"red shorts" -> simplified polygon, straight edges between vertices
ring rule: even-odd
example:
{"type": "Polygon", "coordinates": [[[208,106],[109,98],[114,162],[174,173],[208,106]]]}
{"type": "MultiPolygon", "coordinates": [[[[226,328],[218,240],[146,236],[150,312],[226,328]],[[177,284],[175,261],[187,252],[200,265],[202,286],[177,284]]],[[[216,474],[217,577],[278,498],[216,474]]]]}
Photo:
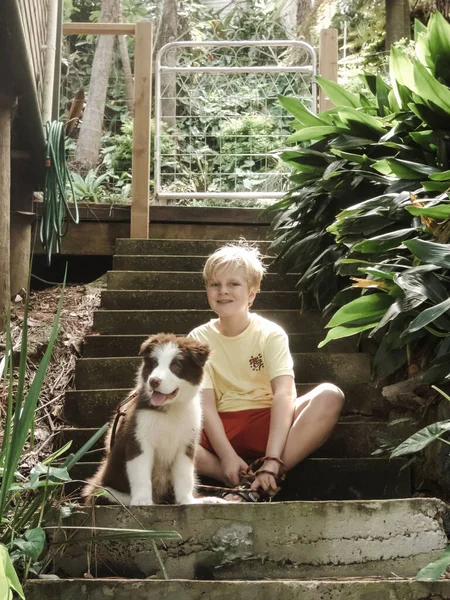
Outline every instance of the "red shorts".
{"type": "MultiPolygon", "coordinates": [[[[255,459],[266,455],[266,449],[269,433],[271,408],[260,408],[231,412],[218,412],[219,416],[223,424],[226,435],[237,454],[242,458],[251,458],[255,459]]],[[[200,445],[212,453],[216,453],[203,430],[200,445]]]]}

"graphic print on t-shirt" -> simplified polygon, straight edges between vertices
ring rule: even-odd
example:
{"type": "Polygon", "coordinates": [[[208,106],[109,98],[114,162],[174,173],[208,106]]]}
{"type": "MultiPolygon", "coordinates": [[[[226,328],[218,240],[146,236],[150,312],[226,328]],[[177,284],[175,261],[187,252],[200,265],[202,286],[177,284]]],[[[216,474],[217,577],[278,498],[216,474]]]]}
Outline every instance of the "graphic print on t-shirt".
{"type": "Polygon", "coordinates": [[[263,360],[262,355],[260,352],[259,354],[255,356],[251,356],[249,360],[249,364],[252,370],[255,371],[259,371],[264,368],[264,364],[263,360]]]}

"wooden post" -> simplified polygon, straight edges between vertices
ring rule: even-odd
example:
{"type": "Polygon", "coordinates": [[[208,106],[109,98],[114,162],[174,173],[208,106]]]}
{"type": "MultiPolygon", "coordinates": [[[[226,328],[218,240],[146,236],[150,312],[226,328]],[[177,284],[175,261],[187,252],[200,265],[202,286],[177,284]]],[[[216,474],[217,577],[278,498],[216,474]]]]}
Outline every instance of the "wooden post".
{"type": "Polygon", "coordinates": [[[149,205],[150,199],[149,188],[150,166],[150,129],[151,107],[152,63],[152,24],[148,22],[137,22],[136,26],[135,39],[135,86],[134,90],[135,104],[135,109],[133,125],[132,168],[132,195],[130,238],[148,238],[149,232],[149,205]]]}
{"type": "Polygon", "coordinates": [[[28,278],[30,266],[31,242],[31,237],[32,223],[34,215],[30,213],[11,211],[10,235],[11,239],[10,248],[10,263],[11,267],[10,276],[10,292],[12,297],[22,289],[27,289],[28,278]]]}
{"type": "MultiPolygon", "coordinates": [[[[322,29],[320,33],[319,62],[319,73],[321,77],[332,81],[337,82],[338,68],[338,33],[337,29],[322,29]]],[[[334,104],[325,95],[321,88],[319,94],[319,112],[333,108],[334,104]]]]}
{"type": "Polygon", "coordinates": [[[13,98],[8,94],[3,94],[0,90],[0,330],[4,330],[5,328],[10,309],[10,301],[11,297],[10,288],[10,197],[11,179],[10,175],[11,163],[11,127],[13,98]]]}

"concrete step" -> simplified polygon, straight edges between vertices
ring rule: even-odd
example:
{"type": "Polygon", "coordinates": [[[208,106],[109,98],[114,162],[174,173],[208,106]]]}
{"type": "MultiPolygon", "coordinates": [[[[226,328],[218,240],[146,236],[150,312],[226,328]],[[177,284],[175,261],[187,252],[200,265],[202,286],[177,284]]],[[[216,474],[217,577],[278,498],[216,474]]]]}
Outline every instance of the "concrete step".
{"type": "MultiPolygon", "coordinates": [[[[368,458],[321,458],[317,457],[307,459],[289,472],[280,492],[277,496],[277,502],[284,501],[338,501],[404,498],[411,496],[411,475],[410,468],[406,466],[406,459],[368,458]]],[[[71,470],[71,475],[78,483],[66,485],[66,492],[77,494],[80,487],[79,482],[93,475],[98,466],[98,462],[80,463],[71,470]]],[[[87,455],[87,460],[95,459],[95,453],[87,455]]],[[[211,479],[207,484],[214,483],[211,479]]]]}
{"type": "MultiPolygon", "coordinates": [[[[337,502],[283,502],[279,503],[135,507],[130,510],[120,507],[98,507],[93,511],[78,511],[63,521],[64,525],[84,526],[137,528],[136,522],[145,529],[176,530],[182,539],[157,542],[169,577],[183,579],[292,579],[296,578],[385,576],[414,577],[419,569],[438,557],[447,544],[443,523],[445,504],[438,499],[419,499],[337,502]]],[[[96,545],[95,557],[99,576],[137,577],[141,578],[158,575],[159,568],[151,540],[104,542],[96,545]]],[[[85,538],[86,533],[78,531],[55,559],[56,572],[65,577],[83,577],[88,570],[88,561],[94,560],[86,550],[86,541],[76,543],[76,537],[85,538]]]]}
{"type": "MultiPolygon", "coordinates": [[[[370,378],[370,357],[366,354],[332,354],[308,353],[302,354],[293,354],[296,381],[300,383],[320,383],[326,381],[330,381],[339,385],[347,383],[361,383],[368,382],[370,378]]],[[[137,369],[143,359],[136,357],[85,358],[77,360],[75,376],[75,387],[80,390],[114,388],[128,388],[134,385],[137,369]]]]}
{"type": "MultiPolygon", "coordinates": [[[[64,419],[69,423],[83,427],[99,427],[110,418],[119,403],[125,399],[131,388],[119,389],[121,388],[110,389],[69,390],[65,392],[64,409],[64,419]]],[[[384,416],[389,407],[379,391],[369,384],[346,384],[342,386],[345,395],[345,401],[343,415],[384,416]]],[[[311,390],[315,384],[297,384],[297,395],[302,395],[311,390]]]]}
{"type": "Polygon", "coordinates": [[[421,600],[431,599],[440,600],[450,599],[450,581],[426,582],[392,577],[388,578],[375,577],[367,580],[355,579],[312,580],[240,581],[200,581],[172,580],[168,581],[156,580],[73,579],[54,581],[28,580],[24,589],[27,600],[103,600],[108,597],[117,600],[146,600],[150,598],[161,600],[199,600],[200,598],[208,600],[334,600],[392,600],[396,599],[421,600]]]}
{"type": "MultiPolygon", "coordinates": [[[[413,433],[416,429],[410,425],[401,424],[391,427],[381,421],[366,419],[344,421],[338,423],[330,438],[311,456],[323,458],[367,458],[384,443],[394,447],[413,433]]],[[[115,405],[110,412],[103,411],[106,418],[102,420],[98,419],[99,423],[89,423],[89,427],[74,423],[79,426],[75,428],[68,427],[61,430],[59,440],[60,447],[70,440],[72,441],[71,452],[76,451],[98,431],[95,426],[100,427],[115,412],[115,405]]],[[[100,440],[94,449],[104,449],[104,441],[100,440]]],[[[102,456],[90,454],[88,460],[99,460],[102,456]]]]}
{"type": "MultiPolygon", "coordinates": [[[[217,249],[228,244],[233,243],[233,240],[207,239],[178,239],[178,237],[174,239],[136,239],[124,238],[116,240],[115,254],[120,255],[157,255],[168,254],[166,255],[208,256],[217,249]]],[[[247,244],[254,247],[257,247],[262,254],[267,254],[270,241],[252,240],[248,240],[247,244]]],[[[239,243],[239,235],[235,242],[239,243]]]]}
{"type": "MultiPolygon", "coordinates": [[[[209,310],[171,309],[169,310],[99,310],[94,313],[94,329],[101,334],[134,334],[168,332],[178,334],[187,332],[207,322],[216,316],[214,312],[209,310]]],[[[259,315],[281,325],[287,333],[308,332],[318,333],[322,331],[322,320],[319,312],[309,312],[301,313],[297,310],[266,310],[258,310],[259,315]]]]}
{"type": "MultiPolygon", "coordinates": [[[[154,290],[112,290],[103,291],[101,297],[101,305],[103,309],[118,310],[123,309],[130,310],[159,309],[163,307],[167,309],[195,309],[207,310],[209,307],[205,290],[194,291],[154,290]]],[[[300,310],[303,302],[296,291],[266,291],[258,294],[253,305],[253,310],[266,309],[293,309],[300,310]]]]}
{"type": "MultiPolygon", "coordinates": [[[[97,335],[85,336],[83,344],[83,357],[109,357],[134,356],[138,354],[141,344],[147,339],[146,335],[97,335]]],[[[345,338],[331,342],[321,349],[317,348],[318,344],[324,337],[325,333],[313,333],[309,334],[305,333],[291,333],[289,336],[289,342],[291,353],[302,352],[316,352],[335,353],[358,352],[357,341],[355,338],[345,338]]]]}
{"type": "MultiPolygon", "coordinates": [[[[147,255],[119,255],[115,254],[113,258],[113,269],[121,271],[176,271],[195,272],[202,271],[206,260],[206,256],[200,255],[167,255],[163,254],[147,255]]],[[[274,259],[270,257],[264,257],[263,264],[269,268],[274,259]]]]}
{"type": "MultiPolygon", "coordinates": [[[[107,290],[195,290],[204,290],[205,286],[201,272],[165,271],[109,271],[107,274],[107,290]]],[[[299,276],[295,274],[280,275],[272,273],[268,273],[264,278],[262,284],[262,290],[267,291],[293,291],[298,281],[299,276]]]]}

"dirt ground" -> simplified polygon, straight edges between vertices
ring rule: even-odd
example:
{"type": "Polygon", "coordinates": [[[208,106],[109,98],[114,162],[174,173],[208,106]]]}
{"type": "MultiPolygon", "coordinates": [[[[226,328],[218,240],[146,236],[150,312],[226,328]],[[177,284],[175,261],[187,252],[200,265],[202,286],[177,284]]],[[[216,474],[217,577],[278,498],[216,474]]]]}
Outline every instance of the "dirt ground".
{"type": "MultiPolygon", "coordinates": [[[[94,312],[100,303],[101,281],[86,285],[67,285],[64,291],[63,304],[58,335],[39,400],[35,423],[34,445],[26,448],[21,461],[20,470],[29,470],[37,462],[52,452],[54,441],[61,423],[61,415],[64,392],[73,382],[76,359],[80,354],[83,337],[91,332],[94,312]]],[[[26,389],[31,384],[48,344],[62,292],[60,285],[31,292],[29,310],[27,322],[28,328],[26,376],[26,389]]],[[[13,299],[10,329],[15,369],[12,389],[17,389],[18,379],[18,368],[20,357],[25,306],[25,290],[13,299]]],[[[4,418],[8,400],[8,382],[2,379],[0,383],[0,421],[4,422],[4,418]]],[[[0,360],[4,357],[6,345],[6,332],[0,332],[0,360]]]]}

